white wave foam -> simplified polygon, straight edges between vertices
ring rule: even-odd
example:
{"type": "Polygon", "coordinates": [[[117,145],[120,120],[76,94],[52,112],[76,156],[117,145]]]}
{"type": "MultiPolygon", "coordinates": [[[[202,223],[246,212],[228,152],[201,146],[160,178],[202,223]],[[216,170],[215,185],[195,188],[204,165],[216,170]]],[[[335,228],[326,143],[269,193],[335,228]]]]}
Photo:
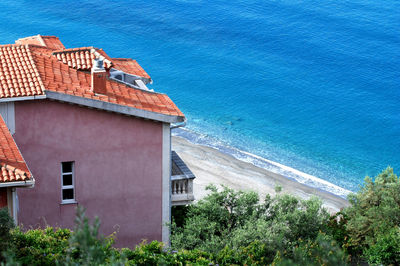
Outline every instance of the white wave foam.
{"type": "Polygon", "coordinates": [[[275,173],[293,179],[298,182],[314,188],[320,189],[334,194],[344,198],[348,195],[351,191],[338,186],[325,180],[290,167],[267,159],[262,157],[236,148],[225,144],[220,141],[199,133],[186,129],[179,129],[172,134],[181,137],[182,137],[195,144],[207,146],[219,150],[219,151],[230,155],[240,160],[275,173]]]}
{"type": "MultiPolygon", "coordinates": [[[[346,197],[351,191],[345,189],[315,176],[305,173],[293,168],[261,157],[244,151],[239,151],[244,154],[251,158],[252,157],[271,165],[276,167],[277,171],[274,171],[274,169],[267,169],[275,173],[280,174],[287,177],[295,179],[297,182],[321,189],[342,197],[346,197]]],[[[250,163],[255,163],[250,161],[250,163]]],[[[242,161],[246,160],[241,159],[242,161]]],[[[259,165],[254,164],[257,166],[259,165]]]]}

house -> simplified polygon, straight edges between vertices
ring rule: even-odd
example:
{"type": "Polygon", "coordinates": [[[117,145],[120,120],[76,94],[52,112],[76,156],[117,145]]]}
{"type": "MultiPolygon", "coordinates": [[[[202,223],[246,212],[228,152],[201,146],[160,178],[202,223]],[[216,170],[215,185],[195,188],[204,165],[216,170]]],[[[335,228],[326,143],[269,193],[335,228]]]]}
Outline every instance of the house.
{"type": "Polygon", "coordinates": [[[122,58],[111,58],[101,49],[90,47],[67,49],[57,37],[38,35],[17,40],[14,44],[0,46],[0,106],[2,135],[0,159],[3,175],[0,179],[0,206],[8,206],[16,222],[26,228],[49,225],[73,229],[76,206],[86,207],[86,214],[90,217],[98,216],[101,221],[101,232],[106,235],[117,232],[116,247],[132,246],[145,239],[169,242],[169,230],[166,224],[170,221],[171,205],[187,204],[193,200],[192,181],[194,177],[177,154],[171,152],[171,128],[185,125],[185,116],[167,95],[150,90],[146,85],[153,81],[135,60],[122,58]],[[176,173],[171,182],[172,164],[176,173]]]}

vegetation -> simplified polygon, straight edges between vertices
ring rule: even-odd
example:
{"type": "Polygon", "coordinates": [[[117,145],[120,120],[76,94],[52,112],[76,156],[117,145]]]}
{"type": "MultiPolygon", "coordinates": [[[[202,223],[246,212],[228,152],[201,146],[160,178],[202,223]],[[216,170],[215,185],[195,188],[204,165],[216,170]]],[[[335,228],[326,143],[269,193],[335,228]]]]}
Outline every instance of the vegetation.
{"type": "MultiPolygon", "coordinates": [[[[13,243],[10,241],[11,237],[10,231],[14,226],[13,219],[9,216],[7,208],[4,208],[0,209],[0,251],[4,251],[9,249],[13,243]]],[[[4,261],[5,258],[3,257],[1,253],[0,254],[0,261],[4,261]]]]}
{"type": "Polygon", "coordinates": [[[172,226],[171,244],[173,249],[199,249],[211,253],[219,253],[226,254],[228,250],[236,255],[223,263],[253,263],[257,260],[261,263],[271,263],[276,253],[280,251],[289,257],[293,256],[293,249],[300,244],[300,240],[314,240],[329,220],[329,215],[321,206],[321,201],[316,198],[308,200],[300,200],[293,196],[287,195],[279,195],[274,198],[268,196],[263,203],[259,202],[258,194],[251,192],[237,192],[225,187],[220,193],[215,187],[210,186],[211,193],[208,197],[194,205],[188,207],[186,222],[183,227],[172,226]],[[250,252],[255,252],[253,261],[247,261],[250,252]]]}
{"type": "Polygon", "coordinates": [[[371,263],[375,264],[400,265],[400,179],[393,173],[393,169],[389,168],[378,175],[373,182],[372,178],[366,177],[364,185],[357,194],[350,195],[349,199],[351,206],[344,211],[345,228],[348,237],[344,242],[344,248],[353,255],[363,256],[371,263]]]}
{"type": "Polygon", "coordinates": [[[82,209],[78,209],[75,230],[49,228],[30,230],[24,232],[14,226],[6,210],[0,210],[0,245],[2,257],[2,265],[232,265],[338,265],[365,263],[384,265],[400,265],[400,180],[389,167],[373,180],[367,177],[364,185],[358,193],[348,196],[351,206],[330,217],[322,207],[318,199],[301,200],[289,195],[279,195],[274,198],[267,197],[262,203],[254,192],[239,192],[226,188],[219,192],[216,187],[211,186],[209,196],[193,205],[175,208],[172,226],[171,249],[166,249],[161,242],[142,243],[133,249],[116,249],[112,247],[114,236],[104,237],[98,233],[100,223],[97,219],[92,223],[86,218],[82,209]]]}

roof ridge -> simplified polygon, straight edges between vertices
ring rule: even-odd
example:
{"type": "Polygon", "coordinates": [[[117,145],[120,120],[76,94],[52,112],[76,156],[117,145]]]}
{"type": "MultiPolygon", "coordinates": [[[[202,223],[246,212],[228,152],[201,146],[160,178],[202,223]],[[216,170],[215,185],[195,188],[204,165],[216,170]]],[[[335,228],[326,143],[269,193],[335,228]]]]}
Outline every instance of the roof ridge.
{"type": "Polygon", "coordinates": [[[31,36],[30,36],[18,39],[17,41],[23,40],[27,40],[31,38],[37,38],[37,40],[43,45],[41,46],[46,46],[46,45],[40,34],[35,35],[31,36]]]}
{"type": "Polygon", "coordinates": [[[112,58],[110,59],[118,60],[133,61],[137,61],[135,59],[129,58],[112,58]]]}
{"type": "Polygon", "coordinates": [[[0,48],[3,47],[15,47],[26,46],[23,44],[0,44],[0,48]]]}
{"type": "Polygon", "coordinates": [[[35,44],[23,44],[23,46],[35,47],[49,50],[53,50],[52,49],[46,46],[43,46],[35,44]]]}
{"type": "Polygon", "coordinates": [[[98,57],[103,57],[104,59],[102,60],[107,61],[108,61],[112,68],[113,64],[112,61],[107,58],[105,58],[107,57],[105,56],[109,57],[105,52],[104,50],[100,48],[91,48],[95,51],[92,52],[98,57]],[[103,51],[104,53],[107,56],[102,55],[102,54],[97,51],[98,50],[103,51]]]}
{"type": "Polygon", "coordinates": [[[95,49],[99,49],[92,46],[87,46],[89,47],[84,47],[68,48],[60,50],[57,50],[53,51],[53,54],[69,52],[83,51],[88,50],[95,49]]]}

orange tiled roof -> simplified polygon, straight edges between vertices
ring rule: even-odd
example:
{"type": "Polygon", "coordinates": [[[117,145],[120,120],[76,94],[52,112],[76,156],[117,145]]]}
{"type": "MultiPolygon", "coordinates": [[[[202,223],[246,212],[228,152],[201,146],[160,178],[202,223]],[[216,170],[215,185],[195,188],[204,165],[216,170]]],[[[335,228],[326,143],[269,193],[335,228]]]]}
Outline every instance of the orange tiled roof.
{"type": "Polygon", "coordinates": [[[54,36],[41,36],[45,44],[45,46],[49,48],[54,50],[58,50],[65,49],[64,45],[62,43],[59,39],[58,37],[54,36]]]}
{"type": "Polygon", "coordinates": [[[6,46],[0,46],[0,98],[28,96],[40,95],[44,93],[44,87],[34,62],[28,45],[8,45],[6,46]]]}
{"type": "Polygon", "coordinates": [[[9,131],[4,121],[0,115],[0,169],[0,183],[20,181],[26,181],[32,179],[31,174],[21,154],[18,149],[16,144],[9,131]]]}
{"type": "Polygon", "coordinates": [[[18,39],[15,43],[19,45],[30,44],[42,46],[45,46],[49,48],[54,50],[58,50],[65,49],[64,45],[62,43],[57,36],[47,36],[35,35],[37,36],[32,36],[24,38],[18,39]]]}
{"type": "Polygon", "coordinates": [[[131,74],[138,76],[143,77],[150,79],[150,77],[139,64],[135,60],[128,58],[112,58],[112,61],[114,65],[114,68],[122,71],[126,73],[131,74]]]}
{"type": "Polygon", "coordinates": [[[32,44],[35,45],[44,46],[46,45],[44,41],[41,37],[41,35],[35,35],[37,36],[33,36],[22,38],[21,38],[15,41],[15,44],[20,45],[32,44]]]}
{"type": "Polygon", "coordinates": [[[92,47],[84,47],[80,48],[65,49],[53,52],[57,59],[70,67],[80,70],[89,70],[92,68],[92,64],[94,59],[103,59],[103,66],[107,69],[111,68],[112,64],[111,60],[107,59],[110,58],[100,49],[92,47]]]}
{"type": "Polygon", "coordinates": [[[37,45],[43,39],[45,43],[47,37],[38,35],[40,39],[36,36],[18,40],[17,43],[24,43],[19,45],[6,45],[0,46],[0,98],[4,98],[28,96],[45,95],[45,91],[53,91],[70,95],[112,103],[131,107],[143,110],[166,115],[185,117],[182,113],[167,95],[136,89],[119,82],[107,79],[106,82],[106,94],[95,94],[91,89],[91,73],[82,70],[90,69],[93,56],[102,58],[106,64],[113,63],[109,60],[115,60],[119,66],[136,73],[148,76],[134,60],[114,59],[109,58],[103,50],[90,47],[59,50],[53,50],[54,45],[58,39],[51,37],[52,47],[47,47],[43,44],[37,45]],[[75,66],[70,64],[68,62],[75,62],[75,66]]]}
{"type": "Polygon", "coordinates": [[[39,72],[46,90],[60,92],[71,95],[113,103],[132,107],[143,110],[174,116],[183,116],[182,113],[167,95],[163,94],[149,92],[133,88],[121,83],[111,80],[106,80],[106,94],[95,94],[91,89],[91,74],[72,68],[56,59],[54,56],[50,56],[46,53],[45,48],[35,47],[31,47],[32,56],[39,72]]]}

